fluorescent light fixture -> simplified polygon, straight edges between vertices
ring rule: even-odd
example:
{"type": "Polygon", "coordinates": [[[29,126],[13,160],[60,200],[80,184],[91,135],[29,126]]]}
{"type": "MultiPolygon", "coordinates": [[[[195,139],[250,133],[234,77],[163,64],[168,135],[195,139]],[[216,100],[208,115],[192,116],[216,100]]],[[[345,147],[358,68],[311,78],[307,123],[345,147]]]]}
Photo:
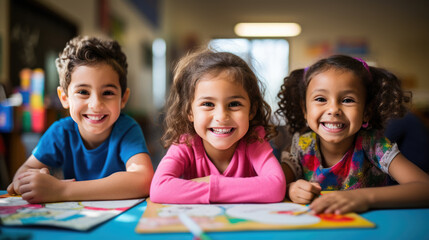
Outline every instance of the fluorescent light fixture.
{"type": "Polygon", "coordinates": [[[291,37],[299,35],[301,31],[300,25],[296,23],[237,23],[234,29],[235,33],[239,36],[246,37],[291,37]]]}

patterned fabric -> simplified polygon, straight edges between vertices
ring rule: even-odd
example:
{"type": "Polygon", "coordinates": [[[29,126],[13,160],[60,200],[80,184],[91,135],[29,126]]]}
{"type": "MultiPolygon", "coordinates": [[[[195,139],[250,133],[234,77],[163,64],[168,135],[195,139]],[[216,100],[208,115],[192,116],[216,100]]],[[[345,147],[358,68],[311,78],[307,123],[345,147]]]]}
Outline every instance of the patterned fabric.
{"type": "Polygon", "coordinates": [[[322,164],[322,158],[318,143],[319,140],[315,132],[311,132],[301,135],[295,134],[292,141],[291,152],[282,152],[282,161],[288,164],[294,172],[296,179],[302,178],[308,181],[317,182],[321,185],[322,190],[338,190],[353,189],[388,185],[389,181],[388,168],[392,160],[399,152],[397,145],[393,144],[379,131],[359,131],[356,137],[354,146],[346,153],[340,161],[330,168],[324,168],[322,164]]]}

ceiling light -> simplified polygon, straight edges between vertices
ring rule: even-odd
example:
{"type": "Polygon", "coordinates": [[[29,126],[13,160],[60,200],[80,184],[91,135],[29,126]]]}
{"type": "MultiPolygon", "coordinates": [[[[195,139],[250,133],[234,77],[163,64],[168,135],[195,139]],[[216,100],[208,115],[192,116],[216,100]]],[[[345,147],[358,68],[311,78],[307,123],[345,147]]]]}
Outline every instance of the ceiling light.
{"type": "Polygon", "coordinates": [[[239,36],[246,37],[290,37],[299,35],[301,31],[300,25],[296,23],[237,23],[234,29],[235,33],[239,36]]]}

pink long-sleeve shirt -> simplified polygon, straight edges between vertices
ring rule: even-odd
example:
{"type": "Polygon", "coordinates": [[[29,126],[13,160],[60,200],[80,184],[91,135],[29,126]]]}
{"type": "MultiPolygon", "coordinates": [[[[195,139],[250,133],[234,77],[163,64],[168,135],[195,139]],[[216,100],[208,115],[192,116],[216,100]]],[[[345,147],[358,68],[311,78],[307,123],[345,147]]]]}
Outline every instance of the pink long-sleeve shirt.
{"type": "MultiPolygon", "coordinates": [[[[156,171],[151,185],[150,196],[151,201],[161,203],[195,204],[210,203],[257,203],[278,202],[283,200],[285,196],[286,186],[285,176],[279,163],[275,156],[273,155],[271,145],[266,141],[261,142],[259,140],[249,144],[244,140],[240,140],[233,156],[226,170],[222,174],[206,155],[201,137],[195,136],[190,147],[185,144],[172,145],[165,156],[161,161],[156,171]],[[210,183],[190,181],[190,179],[206,176],[210,176],[210,183]]],[[[258,133],[262,139],[265,133],[262,128],[258,128],[258,133]]]]}

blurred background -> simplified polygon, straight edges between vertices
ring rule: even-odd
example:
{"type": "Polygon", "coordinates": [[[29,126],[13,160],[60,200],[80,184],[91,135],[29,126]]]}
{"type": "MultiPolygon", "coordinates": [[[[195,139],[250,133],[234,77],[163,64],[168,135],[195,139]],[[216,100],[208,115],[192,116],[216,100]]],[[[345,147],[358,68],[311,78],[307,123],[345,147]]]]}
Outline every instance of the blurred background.
{"type": "Polygon", "coordinates": [[[347,54],[365,59],[369,65],[382,67],[394,72],[402,81],[403,87],[413,93],[412,110],[427,127],[429,119],[429,4],[427,0],[404,1],[400,0],[365,0],[355,1],[333,0],[303,0],[299,1],[285,0],[75,0],[0,0],[0,127],[0,164],[2,187],[8,182],[18,168],[28,157],[41,135],[52,122],[67,115],[59,103],[56,93],[58,78],[54,61],[69,39],[77,35],[108,36],[118,40],[128,58],[129,69],[128,84],[131,90],[131,97],[124,112],[135,118],[142,126],[155,168],[165,152],[159,140],[162,134],[160,117],[171,82],[174,65],[180,57],[196,47],[207,45],[219,50],[231,51],[244,58],[250,64],[264,84],[266,91],[266,99],[276,111],[276,95],[285,76],[293,69],[306,67],[320,58],[336,53],[347,54]],[[300,30],[298,35],[285,37],[271,36],[238,36],[234,30],[235,24],[243,22],[282,22],[299,24],[300,30]]]}

